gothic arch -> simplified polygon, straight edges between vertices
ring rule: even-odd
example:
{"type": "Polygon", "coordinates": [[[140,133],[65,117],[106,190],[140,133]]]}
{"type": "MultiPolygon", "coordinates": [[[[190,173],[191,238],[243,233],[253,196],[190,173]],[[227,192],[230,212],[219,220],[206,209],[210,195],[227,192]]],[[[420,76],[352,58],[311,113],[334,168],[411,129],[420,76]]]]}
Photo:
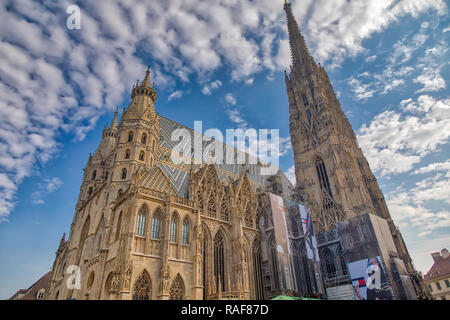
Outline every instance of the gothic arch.
{"type": "Polygon", "coordinates": [[[184,300],[185,292],[185,287],[184,282],[180,274],[178,273],[174,280],[172,282],[170,289],[170,294],[169,299],[172,300],[184,300]]]}
{"type": "Polygon", "coordinates": [[[95,273],[96,272],[92,271],[89,276],[86,283],[86,289],[89,290],[90,290],[92,286],[95,279],[95,273]]]}
{"type": "Polygon", "coordinates": [[[186,215],[183,220],[182,225],[182,237],[181,241],[183,245],[188,245],[190,244],[191,230],[191,223],[190,219],[188,215],[186,215]]]}
{"type": "Polygon", "coordinates": [[[108,300],[111,294],[111,290],[112,280],[114,273],[115,272],[110,272],[107,277],[104,286],[104,291],[103,295],[105,300],[108,300]]]}
{"type": "Polygon", "coordinates": [[[262,267],[262,263],[261,250],[260,241],[259,237],[256,237],[253,242],[252,247],[252,260],[253,264],[252,266],[253,270],[252,275],[253,273],[252,285],[253,283],[253,298],[259,300],[263,300],[264,298],[263,276],[262,267]]]}
{"type": "Polygon", "coordinates": [[[336,271],[337,273],[336,264],[336,257],[334,253],[328,248],[322,249],[322,253],[321,257],[323,270],[326,275],[326,278],[330,279],[336,277],[336,271]]]}
{"type": "Polygon", "coordinates": [[[146,270],[143,270],[135,281],[133,288],[133,294],[132,296],[133,300],[151,300],[152,290],[152,284],[150,276],[146,270]]]}
{"type": "Polygon", "coordinates": [[[179,239],[178,238],[179,219],[179,215],[177,211],[175,209],[172,213],[170,221],[170,242],[175,243],[177,243],[179,239]]]}
{"type": "Polygon", "coordinates": [[[84,249],[85,241],[89,233],[90,227],[90,216],[89,214],[87,218],[86,218],[81,231],[78,244],[77,257],[77,261],[76,265],[80,265],[80,262],[82,255],[84,249]]]}
{"type": "Polygon", "coordinates": [[[148,222],[149,210],[148,206],[144,203],[139,210],[137,215],[136,222],[136,235],[139,236],[143,237],[147,235],[147,226],[148,222]]]}
{"type": "Polygon", "coordinates": [[[161,208],[161,207],[158,206],[153,213],[153,214],[151,222],[151,238],[157,240],[159,240],[161,235],[161,221],[163,217],[163,212],[161,208]]]}
{"type": "Polygon", "coordinates": [[[214,256],[214,270],[215,286],[218,292],[220,286],[221,290],[224,291],[226,290],[226,285],[225,276],[227,271],[225,262],[226,258],[225,253],[226,244],[225,237],[221,229],[219,229],[216,233],[214,240],[213,252],[214,256]]]}

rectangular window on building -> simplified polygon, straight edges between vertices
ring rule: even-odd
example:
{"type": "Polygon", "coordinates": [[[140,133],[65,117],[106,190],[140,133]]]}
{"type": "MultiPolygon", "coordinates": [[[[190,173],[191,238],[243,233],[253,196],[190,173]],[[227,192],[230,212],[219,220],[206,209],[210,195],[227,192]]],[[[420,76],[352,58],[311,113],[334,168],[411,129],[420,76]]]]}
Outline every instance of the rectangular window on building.
{"type": "Polygon", "coordinates": [[[442,290],[442,288],[439,282],[436,282],[436,286],[438,290],[442,290]]]}
{"type": "Polygon", "coordinates": [[[431,285],[427,285],[428,288],[431,293],[433,290],[431,285]]]}
{"type": "Polygon", "coordinates": [[[446,287],[449,288],[450,288],[450,282],[447,278],[447,280],[445,280],[446,287]]]}

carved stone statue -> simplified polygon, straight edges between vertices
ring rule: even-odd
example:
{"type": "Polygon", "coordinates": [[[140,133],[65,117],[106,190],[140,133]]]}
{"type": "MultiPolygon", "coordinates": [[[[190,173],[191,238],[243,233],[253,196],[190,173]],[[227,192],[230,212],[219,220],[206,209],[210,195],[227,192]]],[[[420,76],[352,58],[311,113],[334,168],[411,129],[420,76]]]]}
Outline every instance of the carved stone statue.
{"type": "Polygon", "coordinates": [[[161,268],[160,285],[160,294],[163,294],[168,292],[170,279],[170,270],[168,265],[164,265],[162,269],[161,268]]]}
{"type": "Polygon", "coordinates": [[[125,271],[124,284],[124,289],[127,290],[129,289],[130,285],[131,277],[132,275],[132,271],[130,266],[128,266],[125,271]]]}
{"type": "Polygon", "coordinates": [[[118,273],[114,273],[114,274],[111,280],[111,286],[110,291],[111,293],[115,293],[118,292],[119,288],[119,278],[118,273]]]}

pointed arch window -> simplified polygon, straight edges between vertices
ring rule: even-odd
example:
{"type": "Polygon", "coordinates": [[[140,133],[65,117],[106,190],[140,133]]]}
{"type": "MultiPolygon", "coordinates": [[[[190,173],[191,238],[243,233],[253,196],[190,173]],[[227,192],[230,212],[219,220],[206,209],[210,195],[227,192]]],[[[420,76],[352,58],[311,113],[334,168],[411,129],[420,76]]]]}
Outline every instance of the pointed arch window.
{"type": "Polygon", "coordinates": [[[216,282],[216,288],[219,288],[219,282],[220,280],[222,290],[224,291],[226,290],[225,275],[224,251],[224,239],[223,235],[220,230],[216,235],[214,239],[214,274],[216,282]]]}
{"type": "Polygon", "coordinates": [[[131,153],[129,149],[127,149],[125,153],[125,159],[130,159],[130,155],[131,153]]]}
{"type": "Polygon", "coordinates": [[[189,223],[189,219],[186,217],[183,222],[182,231],[182,244],[187,245],[189,244],[189,228],[190,224],[189,223]]]}
{"type": "Polygon", "coordinates": [[[95,180],[96,178],[97,172],[95,169],[92,174],[92,180],[95,180]]]}
{"type": "Polygon", "coordinates": [[[153,239],[159,240],[160,226],[160,215],[158,210],[154,215],[152,220],[152,224],[151,237],[153,239]]]}
{"type": "Polygon", "coordinates": [[[131,130],[128,135],[128,142],[132,142],[133,140],[133,133],[131,130]]]}
{"type": "Polygon", "coordinates": [[[251,209],[250,204],[249,204],[246,211],[245,216],[245,225],[248,227],[252,228],[254,227],[253,218],[252,210],[251,209]]]}
{"type": "Polygon", "coordinates": [[[133,300],[150,300],[151,298],[151,281],[149,276],[147,272],[143,271],[135,283],[133,293],[133,300]]]}
{"type": "Polygon", "coordinates": [[[258,239],[255,239],[253,243],[252,250],[253,265],[254,287],[255,288],[254,297],[258,300],[263,300],[264,298],[263,281],[262,274],[262,265],[260,245],[259,244],[258,239]]]}
{"type": "Polygon", "coordinates": [[[309,103],[307,95],[304,93],[302,94],[303,104],[305,107],[309,105],[309,103]]]}
{"type": "Polygon", "coordinates": [[[170,294],[169,299],[172,300],[183,300],[184,292],[185,291],[184,287],[184,283],[180,275],[181,274],[178,274],[172,284],[170,290],[170,294]]]}
{"type": "Polygon", "coordinates": [[[319,156],[316,160],[316,171],[318,175],[320,185],[321,189],[327,191],[332,198],[332,194],[330,185],[325,165],[323,161],[319,156]]]}
{"type": "Polygon", "coordinates": [[[325,269],[328,278],[332,278],[336,277],[336,272],[335,255],[328,249],[326,249],[324,255],[325,269]]]}
{"type": "Polygon", "coordinates": [[[215,218],[216,216],[216,205],[215,196],[214,192],[212,192],[209,197],[208,204],[208,209],[207,207],[208,213],[208,215],[215,218]]]}
{"type": "Polygon", "coordinates": [[[227,198],[227,194],[224,194],[221,202],[220,217],[221,220],[228,221],[229,219],[228,207],[227,198]]]}
{"type": "Polygon", "coordinates": [[[125,180],[127,177],[127,171],[124,167],[122,170],[122,180],[125,180]]]}
{"type": "Polygon", "coordinates": [[[118,221],[117,224],[116,232],[115,237],[115,241],[117,241],[119,239],[121,231],[121,227],[123,215],[123,214],[122,210],[119,215],[118,221]]]}
{"type": "Polygon", "coordinates": [[[146,227],[147,215],[147,211],[146,207],[143,206],[140,210],[138,214],[136,226],[136,235],[144,237],[146,234],[146,227]]]}
{"type": "Polygon", "coordinates": [[[139,161],[145,161],[145,152],[143,151],[141,151],[139,155],[139,161]]]}
{"type": "Polygon", "coordinates": [[[143,133],[141,138],[141,142],[142,144],[146,144],[147,140],[147,135],[144,133],[143,133]]]}
{"type": "Polygon", "coordinates": [[[171,221],[170,236],[170,242],[176,243],[177,241],[177,227],[178,217],[175,215],[174,214],[171,221]]]}

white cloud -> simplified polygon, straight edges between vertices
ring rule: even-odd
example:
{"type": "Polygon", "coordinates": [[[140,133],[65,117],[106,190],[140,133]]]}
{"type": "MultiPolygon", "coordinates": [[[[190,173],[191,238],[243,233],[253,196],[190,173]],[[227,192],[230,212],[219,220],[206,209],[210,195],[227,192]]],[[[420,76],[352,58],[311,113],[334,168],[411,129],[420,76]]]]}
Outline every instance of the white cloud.
{"type": "Polygon", "coordinates": [[[32,197],[31,202],[34,204],[43,204],[46,202],[42,199],[47,195],[53,193],[61,187],[63,183],[58,177],[56,177],[49,179],[45,179],[43,180],[44,184],[40,183],[38,183],[38,190],[37,190],[32,193],[32,197]]]}
{"type": "Polygon", "coordinates": [[[358,132],[358,140],[374,171],[380,171],[382,175],[390,173],[399,173],[409,171],[427,155],[434,151],[439,147],[448,142],[450,135],[450,99],[437,100],[424,94],[415,101],[409,99],[401,102],[400,112],[386,111],[378,115],[367,125],[363,125],[358,132]]]}
{"type": "MultiPolygon", "coordinates": [[[[280,40],[278,35],[285,32],[285,19],[281,3],[272,0],[212,1],[191,0],[149,1],[103,1],[83,2],[81,30],[67,30],[63,21],[70,1],[65,0],[57,3],[23,0],[19,1],[3,1],[0,6],[0,145],[0,172],[17,187],[20,183],[58,152],[58,133],[72,132],[77,140],[82,140],[106,110],[115,110],[138,77],[142,77],[146,68],[139,57],[145,56],[152,61],[152,77],[159,89],[171,89],[177,79],[186,83],[195,75],[201,83],[206,83],[220,67],[227,66],[233,81],[250,81],[255,74],[264,70],[271,72],[286,68],[288,53],[285,40],[280,40]]],[[[329,59],[336,64],[345,57],[362,51],[362,41],[375,32],[381,31],[398,18],[408,14],[415,16],[432,8],[443,14],[446,8],[444,2],[439,0],[421,1],[417,0],[348,2],[344,0],[332,1],[309,1],[295,1],[294,8],[295,14],[301,23],[306,12],[312,13],[304,32],[312,45],[314,54],[321,60],[329,59]]],[[[7,217],[14,206],[15,189],[0,189],[0,219],[7,217]]]]}
{"type": "Polygon", "coordinates": [[[230,93],[227,93],[225,97],[225,101],[230,105],[236,105],[237,102],[235,97],[230,93]]]}
{"type": "Polygon", "coordinates": [[[432,92],[441,90],[446,88],[446,82],[442,76],[440,75],[440,71],[438,68],[437,70],[432,68],[425,68],[424,73],[413,80],[415,83],[419,83],[423,85],[423,88],[418,90],[417,93],[426,92],[432,92]]]}
{"type": "Polygon", "coordinates": [[[242,116],[240,111],[236,109],[228,109],[227,112],[228,115],[230,120],[240,128],[247,128],[248,126],[248,124],[246,120],[242,116]]]}
{"type": "Polygon", "coordinates": [[[168,100],[169,101],[171,101],[175,99],[179,99],[183,96],[183,92],[180,90],[178,90],[169,95],[168,100]]]}
{"type": "Polygon", "coordinates": [[[202,93],[205,95],[211,95],[213,91],[221,87],[222,86],[222,82],[220,80],[216,80],[208,84],[204,85],[203,90],[202,88],[202,93]]]}
{"type": "Polygon", "coordinates": [[[294,165],[290,167],[286,173],[285,173],[287,177],[294,186],[296,185],[295,167],[295,166],[296,165],[294,165]]]}
{"type": "Polygon", "coordinates": [[[450,160],[447,161],[438,163],[432,163],[428,165],[425,167],[420,168],[414,171],[413,174],[424,174],[432,172],[440,171],[444,171],[449,172],[450,170],[450,160]]]}

